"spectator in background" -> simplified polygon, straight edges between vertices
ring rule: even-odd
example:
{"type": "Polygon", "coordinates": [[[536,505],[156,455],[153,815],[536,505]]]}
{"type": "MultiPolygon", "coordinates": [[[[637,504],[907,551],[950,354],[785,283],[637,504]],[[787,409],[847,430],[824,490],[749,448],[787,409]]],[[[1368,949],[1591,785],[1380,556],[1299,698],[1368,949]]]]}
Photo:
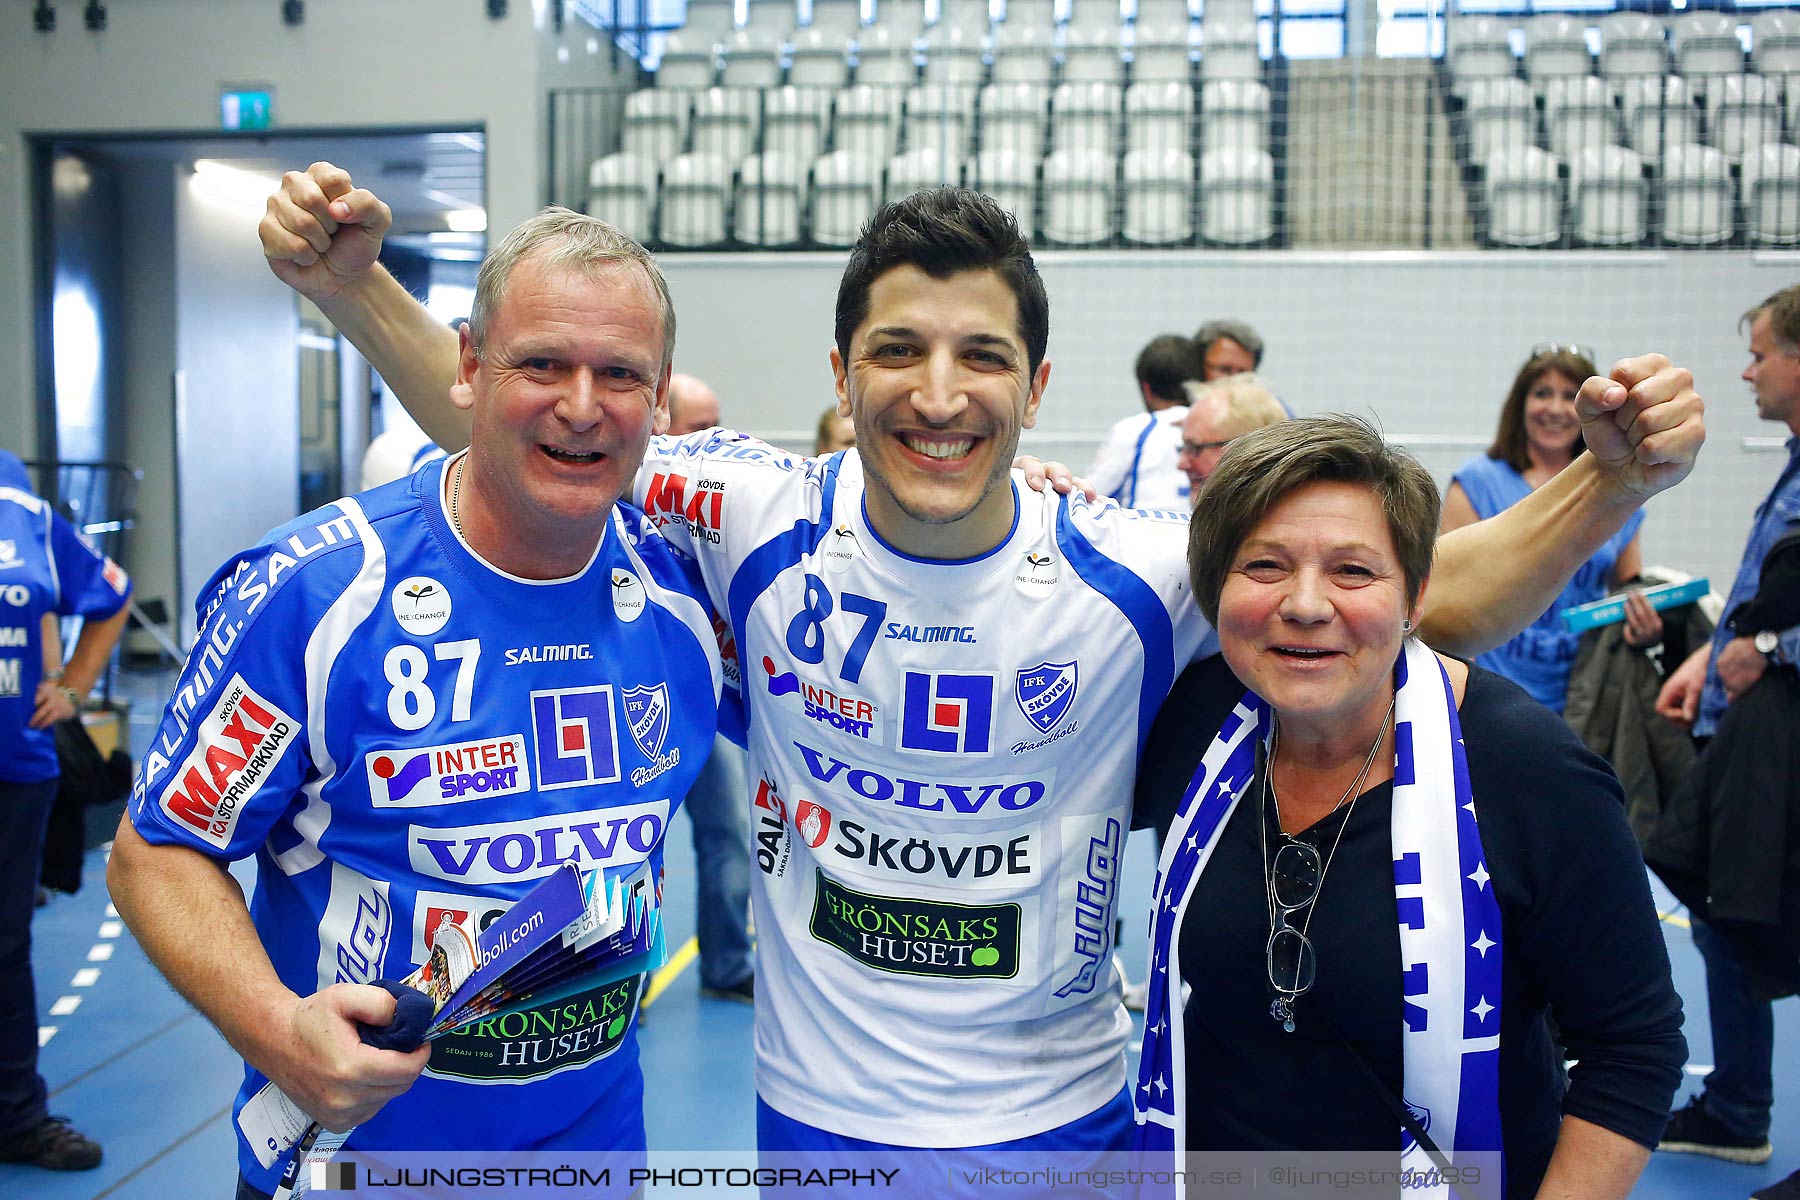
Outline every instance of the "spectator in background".
{"type": "Polygon", "coordinates": [[[1185,510],[1188,500],[1188,486],[1176,464],[1187,400],[1184,385],[1198,376],[1198,360],[1193,343],[1184,336],[1167,334],[1156,337],[1141,349],[1134,368],[1140,398],[1146,411],[1117,422],[1108,433],[1088,476],[1097,491],[1133,508],[1185,510]]]}
{"type": "MultiPolygon", "coordinates": [[[[1770,1158],[1774,1035],[1771,996],[1789,991],[1753,967],[1742,946],[1711,923],[1727,916],[1726,902],[1741,902],[1742,881],[1778,876],[1792,844],[1766,835],[1787,819],[1779,810],[1791,804],[1792,779],[1770,793],[1744,788],[1735,797],[1739,810],[1703,833],[1714,838],[1737,834],[1710,852],[1713,861],[1731,861],[1732,880],[1717,880],[1717,894],[1707,895],[1706,919],[1696,910],[1691,926],[1705,965],[1714,1065],[1701,1094],[1672,1116],[1659,1149],[1755,1164],[1770,1158]],[[1775,808],[1775,822],[1755,819],[1775,808]]],[[[1725,606],[1730,617],[1758,593],[1766,557],[1781,538],[1800,531],[1800,285],[1773,294],[1739,320],[1749,324],[1751,361],[1741,376],[1752,387],[1759,418],[1788,426],[1788,457],[1769,494],[1756,511],[1745,551],[1725,606]]],[[[1711,643],[1696,650],[1670,676],[1657,700],[1657,712],[1691,729],[1705,744],[1696,775],[1708,774],[1727,739],[1711,740],[1742,698],[1772,674],[1791,674],[1800,658],[1800,626],[1735,629],[1730,619],[1717,625],[1711,643]]],[[[1761,1200],[1800,1200],[1800,1172],[1754,1193],[1761,1200]]],[[[1768,741],[1760,768],[1792,759],[1794,723],[1786,725],[1787,745],[1768,741]]],[[[1781,903],[1762,888],[1762,903],[1781,903]]]]}
{"type": "Polygon", "coordinates": [[[817,424],[813,452],[816,457],[855,447],[855,431],[853,423],[849,417],[839,413],[835,405],[824,410],[817,424]]]}
{"type": "Polygon", "coordinates": [[[681,435],[714,427],[720,424],[720,402],[715,392],[704,382],[693,375],[678,373],[671,376],[669,386],[669,435],[681,435]]]}
{"type": "MultiPolygon", "coordinates": [[[[703,995],[752,1003],[754,994],[754,966],[749,928],[749,817],[743,749],[717,736],[710,756],[682,806],[691,820],[696,866],[697,937],[700,966],[700,987],[703,995]]],[[[720,402],[715,392],[702,380],[690,374],[674,373],[669,380],[669,435],[678,436],[699,432],[720,425],[720,402]]]]}
{"type": "Polygon", "coordinates": [[[86,544],[73,528],[32,492],[21,460],[0,450],[0,565],[10,601],[0,653],[0,1160],[56,1170],[90,1170],[102,1161],[102,1147],[47,1110],[47,1086],[38,1071],[38,1021],[31,961],[31,926],[46,827],[57,790],[59,767],[51,724],[74,716],[105,667],[127,619],[130,582],[121,568],[86,544]],[[68,664],[45,656],[44,617],[53,614],[86,617],[68,664]]]}
{"type": "Polygon", "coordinates": [[[1283,406],[1255,374],[1244,373],[1209,382],[1191,382],[1186,386],[1190,402],[1182,428],[1177,466],[1189,479],[1192,502],[1197,506],[1202,486],[1218,464],[1225,448],[1232,440],[1256,429],[1279,423],[1289,417],[1283,406]]]}
{"type": "MultiPolygon", "coordinates": [[[[1554,343],[1537,346],[1519,371],[1502,406],[1496,437],[1485,455],[1468,460],[1456,472],[1444,498],[1441,531],[1448,532],[1505,510],[1563,470],[1585,449],[1574,403],[1582,381],[1595,373],[1591,349],[1554,343]]],[[[1554,712],[1562,714],[1580,637],[1560,620],[1563,610],[1603,598],[1611,588],[1640,575],[1641,557],[1638,535],[1644,517],[1641,510],[1581,568],[1549,609],[1517,637],[1477,659],[1478,664],[1511,679],[1554,712]]],[[[1662,640],[1662,621],[1640,596],[1628,603],[1625,639],[1629,645],[1646,649],[1662,640]]]]}
{"type": "Polygon", "coordinates": [[[403,410],[399,410],[390,427],[370,441],[361,463],[361,490],[370,490],[411,474],[427,462],[445,457],[445,452],[432,441],[403,410]]]}
{"type": "Polygon", "coordinates": [[[1255,371],[1260,367],[1265,346],[1260,335],[1248,325],[1235,319],[1220,319],[1204,323],[1192,338],[1200,361],[1200,378],[1206,382],[1255,371]]]}

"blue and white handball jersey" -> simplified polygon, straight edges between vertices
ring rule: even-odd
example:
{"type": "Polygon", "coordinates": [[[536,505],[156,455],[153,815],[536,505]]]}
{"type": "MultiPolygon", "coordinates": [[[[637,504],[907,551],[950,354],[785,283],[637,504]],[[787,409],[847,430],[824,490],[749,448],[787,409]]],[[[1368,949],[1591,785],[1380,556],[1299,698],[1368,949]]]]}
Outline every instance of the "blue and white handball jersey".
{"type": "Polygon", "coordinates": [[[959,1147],[1032,1136],[1094,1112],[1121,1092],[1128,1022],[1111,956],[1120,862],[1140,746],[1174,676],[1213,640],[1186,583],[1186,517],[1036,494],[1015,478],[1019,520],[1000,547],[969,562],[918,561],[883,543],[866,522],[860,462],[854,451],[809,462],[742,436],[715,431],[653,442],[636,493],[645,513],[696,554],[715,604],[729,612],[749,715],[758,961],[756,1032],[759,1095],[782,1115],[837,1133],[897,1145],[959,1147]]]}
{"type": "MultiPolygon", "coordinates": [[[[660,862],[662,836],[713,742],[722,672],[712,623],[692,568],[634,509],[617,505],[591,564],[570,579],[537,582],[506,575],[474,555],[449,526],[441,500],[442,463],[297,519],[221,569],[202,596],[198,638],[140,770],[131,813],[144,838],[228,860],[257,855],[253,919],[283,983],[304,996],[333,983],[402,977],[427,958],[426,934],[445,914],[498,913],[556,867],[660,862]]],[[[425,1076],[351,1136],[351,1149],[641,1148],[641,1081],[633,1024],[640,984],[633,978],[437,1041],[425,1076]]],[[[240,1164],[248,1180],[269,1191],[277,1174],[262,1167],[240,1129],[240,1164]]],[[[249,1068],[237,1109],[265,1082],[249,1068]]]]}

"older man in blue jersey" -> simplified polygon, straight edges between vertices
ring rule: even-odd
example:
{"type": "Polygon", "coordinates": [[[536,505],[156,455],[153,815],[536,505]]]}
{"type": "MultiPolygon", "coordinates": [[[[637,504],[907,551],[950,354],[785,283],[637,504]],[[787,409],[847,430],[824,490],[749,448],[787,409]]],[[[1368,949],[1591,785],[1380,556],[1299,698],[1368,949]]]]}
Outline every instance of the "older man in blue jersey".
{"type": "Polygon", "coordinates": [[[144,761],[108,870],[115,903],[155,963],[246,1059],[246,1079],[235,1105],[242,1197],[271,1192],[295,1118],[267,1082],[328,1129],[356,1128],[349,1148],[379,1151],[561,1149],[643,1151],[642,1082],[633,1027],[641,980],[625,979],[533,1011],[524,1021],[481,1023],[409,1054],[362,1045],[357,1023],[384,1025],[396,1005],[373,980],[401,978],[428,955],[427,930],[469,916],[484,925],[565,861],[588,868],[660,861],[662,833],[712,745],[722,675],[713,628],[685,562],[622,497],[633,482],[652,431],[663,426],[675,321],[661,274],[641,249],[602,221],[553,209],[512,233],[481,268],[472,318],[460,337],[452,400],[471,426],[468,452],[299,518],[221,568],[200,599],[198,638],[144,761]],[[258,885],[249,906],[225,864],[255,854],[258,885]]]}
{"type": "MultiPolygon", "coordinates": [[[[1048,300],[1026,243],[1001,207],[970,191],[938,188],[883,207],[852,249],[838,296],[831,364],[841,411],[856,424],[856,450],[807,461],[723,430],[654,442],[635,492],[668,537],[692,548],[710,595],[727,614],[741,655],[755,789],[759,1143],[766,1152],[889,1149],[1097,1153],[1124,1146],[1131,1117],[1121,1053],[1129,1030],[1110,956],[1120,838],[1128,823],[1136,748],[1177,672],[1213,642],[1186,585],[1186,517],[1031,493],[1011,468],[1021,430],[1033,425],[1048,382],[1048,300]]],[[[1590,455],[1507,516],[1444,539],[1430,596],[1429,633],[1440,645],[1479,651],[1529,621],[1587,554],[1651,494],[1686,475],[1703,434],[1689,375],[1655,356],[1626,362],[1582,393],[1590,455]]],[[[447,400],[455,349],[420,306],[372,263],[387,209],[333,166],[287,175],[261,228],[265,252],[281,276],[325,265],[310,293],[437,436],[458,446],[465,422],[447,400]]]]}

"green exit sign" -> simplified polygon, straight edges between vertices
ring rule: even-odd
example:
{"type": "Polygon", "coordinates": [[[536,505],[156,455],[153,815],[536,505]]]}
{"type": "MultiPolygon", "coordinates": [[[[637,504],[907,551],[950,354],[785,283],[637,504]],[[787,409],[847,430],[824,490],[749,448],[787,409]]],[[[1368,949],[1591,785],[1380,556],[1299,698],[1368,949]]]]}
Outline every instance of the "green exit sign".
{"type": "Polygon", "coordinates": [[[271,90],[238,90],[227,89],[221,91],[221,126],[228,131],[254,131],[268,129],[272,123],[273,109],[273,95],[271,90]]]}

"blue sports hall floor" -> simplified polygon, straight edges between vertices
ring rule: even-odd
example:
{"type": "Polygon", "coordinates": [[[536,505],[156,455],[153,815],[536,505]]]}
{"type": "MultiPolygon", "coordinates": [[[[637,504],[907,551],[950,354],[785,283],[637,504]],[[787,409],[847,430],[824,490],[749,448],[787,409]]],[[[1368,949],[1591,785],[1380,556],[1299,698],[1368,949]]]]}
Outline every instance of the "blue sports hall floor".
{"type": "MultiPolygon", "coordinates": [[[[104,882],[104,846],[89,852],[84,889],[38,910],[34,927],[34,953],[42,1049],[41,1068],[50,1088],[51,1108],[103,1143],[106,1161],[94,1171],[66,1175],[0,1164],[0,1197],[9,1200],[231,1200],[236,1180],[229,1104],[241,1077],[239,1061],[209,1025],[162,981],[108,903],[104,882]]],[[[647,1123],[651,1145],[695,1150],[744,1148],[755,1144],[750,1007],[700,996],[693,947],[692,850],[686,821],[675,822],[667,846],[669,964],[652,984],[650,1009],[641,1036],[648,1094],[647,1123]]],[[[1776,1005],[1775,1157],[1764,1167],[1746,1167],[1685,1155],[1655,1155],[1633,1195],[1651,1200],[1743,1200],[1753,1190],[1800,1168],[1800,999],[1776,1005]]],[[[1702,970],[1681,910],[1658,888],[1677,985],[1686,1005],[1691,1058],[1683,1093],[1697,1089],[1711,1057],[1702,970]]],[[[167,674],[126,675],[123,689],[133,696],[132,735],[134,751],[147,740],[167,674]]],[[[1148,906],[1149,848],[1135,837],[1128,850],[1121,913],[1140,912],[1148,906]]],[[[1141,922],[1127,919],[1123,957],[1135,973],[1144,958],[1141,922]]]]}

